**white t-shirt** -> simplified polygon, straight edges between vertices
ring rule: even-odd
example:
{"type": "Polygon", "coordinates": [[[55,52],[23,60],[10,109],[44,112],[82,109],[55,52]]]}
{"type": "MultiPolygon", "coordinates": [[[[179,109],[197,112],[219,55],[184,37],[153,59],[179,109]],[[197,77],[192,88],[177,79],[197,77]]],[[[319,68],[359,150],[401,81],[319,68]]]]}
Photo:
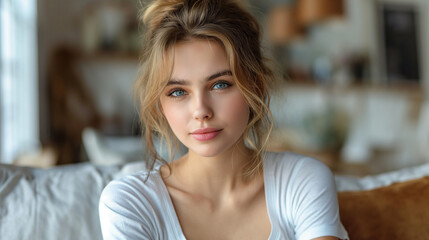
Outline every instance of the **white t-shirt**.
{"type": "MultiPolygon", "coordinates": [[[[299,155],[290,153],[266,153],[263,160],[264,168],[264,184],[268,213],[271,224],[271,232],[269,240],[301,239],[310,239],[323,236],[335,236],[341,239],[348,239],[347,233],[340,221],[336,189],[333,176],[329,169],[319,161],[299,155]]],[[[186,239],[182,231],[170,197],[167,189],[160,175],[159,167],[149,173],[142,171],[113,181],[106,186],[102,193],[99,208],[102,233],[105,240],[116,239],[154,239],[182,240],[186,239]],[[147,173],[149,176],[146,182],[147,173]]]]}

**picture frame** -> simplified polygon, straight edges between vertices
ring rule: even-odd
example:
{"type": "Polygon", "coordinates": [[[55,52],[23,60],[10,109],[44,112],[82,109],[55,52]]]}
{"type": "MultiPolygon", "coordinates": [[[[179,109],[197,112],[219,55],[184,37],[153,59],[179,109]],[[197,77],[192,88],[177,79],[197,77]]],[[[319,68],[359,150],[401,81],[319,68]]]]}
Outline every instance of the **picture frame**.
{"type": "Polygon", "coordinates": [[[421,14],[419,10],[419,5],[414,2],[402,2],[380,1],[377,4],[377,22],[378,42],[380,69],[380,74],[383,82],[390,84],[391,83],[421,84],[424,81],[423,76],[422,52],[423,54],[421,23],[421,14]]]}

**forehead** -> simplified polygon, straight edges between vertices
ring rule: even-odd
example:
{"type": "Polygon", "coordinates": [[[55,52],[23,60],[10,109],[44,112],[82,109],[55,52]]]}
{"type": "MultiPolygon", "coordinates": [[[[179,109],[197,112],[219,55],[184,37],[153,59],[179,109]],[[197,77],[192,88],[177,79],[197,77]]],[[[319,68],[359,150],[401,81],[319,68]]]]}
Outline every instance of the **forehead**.
{"type": "Polygon", "coordinates": [[[171,49],[172,71],[171,77],[176,78],[187,78],[200,77],[220,71],[230,69],[228,58],[224,49],[216,40],[202,39],[191,39],[193,40],[182,41],[175,44],[171,49]]]}

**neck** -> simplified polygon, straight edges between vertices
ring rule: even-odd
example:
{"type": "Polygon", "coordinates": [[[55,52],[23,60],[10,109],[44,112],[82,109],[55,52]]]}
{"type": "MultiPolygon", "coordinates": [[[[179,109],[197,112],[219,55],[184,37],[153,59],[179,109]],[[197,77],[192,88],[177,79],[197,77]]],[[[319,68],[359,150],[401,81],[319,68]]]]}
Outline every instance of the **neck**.
{"type": "Polygon", "coordinates": [[[221,154],[213,157],[202,157],[191,151],[173,165],[172,170],[177,177],[182,183],[188,187],[191,192],[198,192],[205,196],[213,199],[223,196],[229,195],[236,190],[250,182],[253,178],[244,177],[244,167],[249,160],[251,155],[251,150],[247,149],[243,143],[238,144],[221,154]]]}

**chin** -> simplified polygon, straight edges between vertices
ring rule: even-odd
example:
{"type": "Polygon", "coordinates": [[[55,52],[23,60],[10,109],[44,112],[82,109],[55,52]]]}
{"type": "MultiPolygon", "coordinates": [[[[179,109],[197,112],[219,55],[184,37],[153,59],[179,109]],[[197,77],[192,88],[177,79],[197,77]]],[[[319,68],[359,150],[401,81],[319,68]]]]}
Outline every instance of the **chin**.
{"type": "Polygon", "coordinates": [[[203,157],[209,158],[211,157],[215,157],[229,151],[233,150],[234,146],[237,146],[236,141],[240,141],[240,137],[235,141],[231,141],[231,139],[218,139],[213,141],[203,142],[199,142],[196,140],[191,139],[190,141],[186,142],[186,145],[183,141],[182,143],[187,147],[189,151],[196,155],[203,157]]]}
{"type": "Polygon", "coordinates": [[[199,156],[208,158],[215,157],[225,151],[220,151],[216,149],[192,149],[192,152],[197,155],[199,156]]]}
{"type": "Polygon", "coordinates": [[[195,154],[199,156],[204,157],[210,158],[211,157],[215,157],[224,153],[230,150],[231,150],[234,145],[235,144],[227,145],[217,146],[214,144],[209,144],[205,145],[201,145],[196,147],[191,148],[187,148],[195,154]]]}

